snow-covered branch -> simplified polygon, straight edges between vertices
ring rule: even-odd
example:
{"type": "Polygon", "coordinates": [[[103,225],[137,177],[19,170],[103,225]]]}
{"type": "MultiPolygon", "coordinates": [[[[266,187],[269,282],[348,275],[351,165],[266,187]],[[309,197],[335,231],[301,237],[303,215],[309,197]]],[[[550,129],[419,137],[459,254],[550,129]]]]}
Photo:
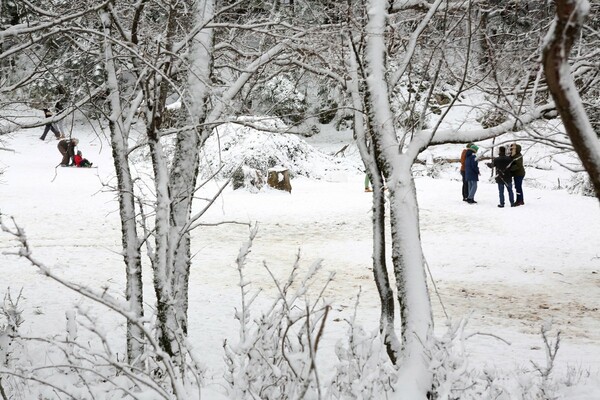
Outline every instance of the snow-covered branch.
{"type": "MultiPolygon", "coordinates": [[[[436,0],[431,6],[417,27],[411,34],[406,50],[401,63],[398,68],[391,77],[390,82],[392,87],[396,86],[399,81],[405,73],[415,53],[415,50],[417,46],[417,42],[423,31],[429,24],[440,6],[443,2],[443,0],[436,0]]],[[[419,0],[417,3],[421,3],[419,0]]],[[[402,1],[397,2],[401,3],[402,1]]]]}
{"type": "MultiPolygon", "coordinates": [[[[95,13],[105,8],[112,0],[105,0],[105,1],[79,12],[63,16],[53,16],[48,22],[29,24],[31,23],[18,24],[10,26],[6,29],[0,31],[0,42],[12,36],[29,35],[54,27],[63,25],[68,22],[76,20],[87,14],[95,13]]],[[[59,29],[56,32],[63,30],[59,29]]]]}
{"type": "MultiPolygon", "coordinates": [[[[542,118],[545,112],[555,108],[554,102],[549,102],[521,115],[515,116],[496,126],[489,128],[484,128],[472,130],[463,130],[459,128],[447,130],[438,130],[433,136],[430,143],[433,145],[448,143],[466,143],[479,141],[499,136],[512,130],[516,126],[524,126],[542,118]]],[[[419,135],[415,135],[415,140],[420,140],[419,135]]]]}

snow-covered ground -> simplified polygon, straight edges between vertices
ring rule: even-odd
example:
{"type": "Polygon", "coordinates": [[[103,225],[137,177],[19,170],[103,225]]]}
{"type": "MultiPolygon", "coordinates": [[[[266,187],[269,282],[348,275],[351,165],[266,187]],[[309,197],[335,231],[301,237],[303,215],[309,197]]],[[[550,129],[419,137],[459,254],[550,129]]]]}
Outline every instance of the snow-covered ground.
{"type": "MultiPolygon", "coordinates": [[[[430,287],[438,334],[445,332],[445,314],[454,321],[468,317],[467,333],[478,333],[467,340],[472,366],[511,370],[532,367],[531,361],[545,364],[544,348],[539,334],[541,325],[551,320],[554,334],[560,330],[562,339],[556,362],[556,371],[578,371],[589,377],[564,398],[600,399],[600,212],[597,199],[525,185],[525,207],[497,209],[497,186],[482,179],[476,198],[479,204],[471,205],[461,201],[459,175],[451,165],[442,178],[417,177],[423,246],[431,274],[430,287]]],[[[300,248],[303,268],[308,268],[316,259],[323,259],[323,281],[331,270],[336,276],[325,294],[334,306],[322,347],[324,366],[336,341],[345,335],[345,319],[351,314],[358,292],[362,290],[357,319],[370,331],[378,329],[378,299],[371,271],[370,194],[363,191],[363,176],[350,169],[319,180],[298,177],[292,180],[292,194],[266,189],[256,193],[228,188],[202,219],[208,224],[224,221],[257,223],[259,229],[245,270],[254,290],[263,289],[262,297],[268,299],[276,289],[262,261],[280,278],[287,276],[300,248]]],[[[120,224],[113,186],[115,182],[109,145],[85,125],[76,125],[79,148],[98,169],[55,168],[60,160],[56,139],[39,140],[42,128],[16,131],[6,138],[3,146],[15,152],[0,151],[0,167],[6,171],[0,177],[0,212],[12,216],[24,228],[36,258],[58,273],[77,282],[121,293],[125,280],[120,244],[120,224]]],[[[217,382],[223,367],[223,339],[236,339],[237,324],[232,315],[240,300],[235,260],[239,247],[248,237],[248,227],[237,223],[200,227],[193,234],[194,256],[190,284],[190,338],[217,382]]],[[[17,245],[4,233],[0,237],[0,296],[10,287],[13,295],[23,288],[23,335],[65,334],[65,311],[72,309],[77,302],[86,306],[118,341],[125,330],[122,321],[99,307],[93,306],[39,274],[27,262],[6,254],[17,245]]],[[[340,149],[349,137],[329,132],[307,140],[331,152],[340,149]]],[[[209,183],[198,194],[199,198],[211,196],[219,183],[209,183]]],[[[150,271],[145,271],[146,293],[151,308],[152,292],[150,271]]],[[[463,145],[449,146],[458,155],[463,145]]],[[[489,170],[481,164],[482,175],[489,175],[489,170]]],[[[540,171],[527,171],[531,177],[540,171]]]]}

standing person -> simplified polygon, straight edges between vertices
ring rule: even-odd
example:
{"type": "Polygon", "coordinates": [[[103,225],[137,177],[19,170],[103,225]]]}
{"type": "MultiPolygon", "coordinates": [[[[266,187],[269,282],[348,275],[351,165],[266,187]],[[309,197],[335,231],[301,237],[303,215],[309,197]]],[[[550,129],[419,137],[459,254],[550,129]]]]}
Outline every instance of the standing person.
{"type": "Polygon", "coordinates": [[[57,147],[62,156],[62,159],[60,165],[61,167],[71,166],[75,163],[73,159],[76,153],[75,149],[79,142],[79,140],[75,138],[69,139],[63,139],[59,141],[57,147]]]}
{"type": "Polygon", "coordinates": [[[476,153],[479,147],[473,143],[467,150],[466,154],[465,163],[465,177],[467,181],[468,189],[468,195],[466,200],[469,204],[473,204],[477,203],[474,199],[475,194],[477,190],[477,184],[479,175],[480,175],[476,153]]]}
{"type": "Polygon", "coordinates": [[[468,150],[472,145],[473,147],[473,143],[470,143],[466,145],[466,146],[462,151],[460,159],[460,171],[462,179],[462,197],[463,201],[467,201],[468,195],[468,186],[467,181],[465,175],[465,165],[466,155],[468,150]]]}
{"type": "Polygon", "coordinates": [[[511,145],[511,155],[512,161],[511,168],[511,172],[514,178],[515,185],[516,197],[515,206],[519,206],[524,205],[524,198],[522,185],[525,175],[525,169],[523,163],[523,157],[521,153],[521,145],[514,143],[516,144],[511,145]]]}
{"type": "MultiPolygon", "coordinates": [[[[45,140],[45,138],[50,130],[52,131],[57,139],[64,137],[54,125],[51,121],[45,125],[45,129],[41,137],[40,136],[40,140],[45,140]]],[[[49,118],[53,116],[52,112],[49,109],[45,108],[43,109],[45,117],[45,118],[49,118]]]]}
{"type": "MultiPolygon", "coordinates": [[[[64,109],[64,99],[59,99],[55,104],[54,108],[56,113],[56,114],[60,114],[64,109]]],[[[58,129],[60,133],[60,137],[64,139],[64,132],[65,132],[63,124],[63,120],[62,119],[56,122],[56,126],[58,129]]]]}
{"type": "Polygon", "coordinates": [[[493,162],[487,164],[490,168],[495,167],[496,171],[495,180],[497,184],[499,193],[499,202],[498,207],[503,208],[505,204],[504,190],[506,187],[511,207],[515,207],[514,196],[512,186],[512,174],[510,169],[512,160],[511,157],[506,154],[506,148],[503,146],[499,146],[499,156],[493,159],[493,162]]]}

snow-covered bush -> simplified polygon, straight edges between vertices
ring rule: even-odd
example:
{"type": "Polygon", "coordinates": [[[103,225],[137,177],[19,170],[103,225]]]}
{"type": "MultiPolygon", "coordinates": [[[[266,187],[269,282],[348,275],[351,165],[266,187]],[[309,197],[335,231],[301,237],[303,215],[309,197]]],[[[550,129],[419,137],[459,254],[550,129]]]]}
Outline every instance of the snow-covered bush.
{"type": "Polygon", "coordinates": [[[566,186],[568,192],[572,194],[577,194],[591,197],[595,197],[595,192],[588,174],[587,172],[580,172],[572,175],[566,186]]]}
{"type": "Polygon", "coordinates": [[[18,333],[19,327],[23,322],[22,311],[19,307],[19,302],[21,298],[21,292],[14,301],[10,293],[10,288],[8,288],[4,301],[0,309],[0,315],[3,315],[4,322],[0,324],[0,366],[9,366],[14,356],[13,352],[15,347],[15,338],[18,333]]]}
{"type": "Polygon", "coordinates": [[[424,152],[426,157],[425,164],[425,175],[434,178],[439,178],[447,167],[447,163],[442,159],[434,160],[433,153],[429,152],[424,152]]]}
{"type": "Polygon", "coordinates": [[[331,172],[353,170],[360,171],[360,166],[358,162],[325,154],[318,150],[296,135],[275,132],[281,128],[262,128],[258,123],[266,124],[268,120],[263,118],[262,122],[242,120],[243,125],[236,123],[227,123],[216,129],[213,135],[206,141],[203,151],[201,162],[206,165],[201,168],[201,172],[206,178],[218,171],[217,178],[229,178],[240,166],[245,166],[261,171],[265,176],[268,169],[278,165],[288,169],[291,177],[300,176],[321,179],[331,172]]]}
{"type": "Polygon", "coordinates": [[[308,107],[304,94],[299,91],[296,83],[291,75],[287,74],[281,74],[274,77],[268,81],[253,94],[252,99],[256,103],[260,105],[258,112],[261,112],[275,115],[290,123],[295,124],[301,122],[305,117],[308,107]]]}
{"type": "MultiPolygon", "coordinates": [[[[321,265],[320,260],[313,264],[301,281],[297,282],[300,264],[299,254],[286,282],[274,281],[280,292],[268,308],[253,318],[251,308],[258,294],[251,296],[248,289],[249,283],[244,276],[244,265],[257,230],[253,228],[248,243],[241,248],[237,260],[237,265],[240,279],[239,284],[241,291],[241,305],[234,315],[240,324],[239,343],[224,343],[227,368],[225,376],[229,398],[236,399],[290,399],[311,398],[321,392],[316,361],[317,354],[330,307],[323,302],[320,295],[312,302],[307,299],[307,293],[321,265]]],[[[331,278],[325,282],[325,287],[330,282],[331,278]]]]}
{"type": "Polygon", "coordinates": [[[256,193],[264,186],[265,180],[263,175],[260,171],[246,166],[242,166],[235,171],[232,176],[232,185],[234,190],[241,188],[245,188],[251,192],[256,193]]]}
{"type": "Polygon", "coordinates": [[[355,308],[355,312],[348,322],[348,343],[340,341],[336,344],[336,355],[338,359],[333,377],[327,393],[327,398],[342,399],[373,399],[386,398],[386,394],[393,392],[393,385],[396,380],[395,367],[391,364],[381,336],[378,331],[369,333],[365,331],[363,327],[356,323],[356,310],[358,306],[358,296],[355,308]]]}
{"type": "Polygon", "coordinates": [[[56,399],[60,398],[81,399],[141,399],[186,400],[194,398],[191,394],[200,392],[203,379],[203,373],[197,360],[193,359],[190,352],[189,361],[182,369],[176,368],[171,359],[164,353],[158,354],[149,345],[149,350],[135,366],[128,363],[122,349],[116,345],[111,333],[93,315],[83,308],[78,308],[77,313],[70,310],[67,314],[65,333],[19,339],[27,348],[19,353],[20,359],[16,360],[13,365],[0,369],[0,381],[9,383],[4,388],[9,398],[38,399],[56,399]]]}
{"type": "Polygon", "coordinates": [[[318,119],[319,123],[323,124],[327,124],[334,120],[336,116],[339,105],[335,100],[329,99],[322,104],[321,109],[318,115],[318,119]]]}
{"type": "Polygon", "coordinates": [[[456,399],[461,398],[456,392],[458,387],[466,387],[473,386],[476,379],[474,371],[468,369],[468,356],[466,352],[464,340],[464,331],[467,320],[462,320],[456,324],[447,323],[447,331],[444,336],[436,340],[431,353],[431,367],[434,372],[434,378],[432,394],[434,399],[456,399]]]}
{"type": "Polygon", "coordinates": [[[545,323],[541,328],[541,335],[547,360],[544,366],[532,362],[532,367],[520,366],[509,370],[505,370],[494,367],[475,368],[470,365],[470,356],[468,350],[468,339],[476,335],[488,335],[493,340],[501,340],[509,346],[508,342],[492,334],[476,333],[470,333],[466,331],[467,320],[464,319],[454,324],[448,322],[448,329],[444,336],[438,339],[434,345],[431,353],[432,367],[434,371],[434,384],[431,398],[439,400],[475,400],[486,399],[509,400],[534,400],[568,398],[561,395],[567,391],[573,380],[584,379],[581,374],[575,376],[571,370],[564,374],[558,374],[554,372],[554,360],[559,349],[560,337],[560,331],[556,335],[554,341],[550,338],[551,324],[545,323]]]}
{"type": "Polygon", "coordinates": [[[22,363],[23,356],[23,344],[19,337],[19,327],[24,322],[22,315],[23,310],[19,306],[19,302],[22,297],[22,291],[14,301],[11,295],[10,288],[8,288],[3,304],[0,307],[0,314],[3,320],[0,324],[0,393],[3,399],[7,399],[8,393],[20,393],[26,385],[21,381],[10,374],[5,374],[1,371],[9,371],[16,368],[18,369],[22,363]]]}
{"type": "Polygon", "coordinates": [[[492,128],[501,124],[507,120],[507,115],[499,109],[495,108],[488,108],[479,115],[476,120],[479,122],[484,129],[492,128]]]}
{"type": "Polygon", "coordinates": [[[338,119],[335,125],[336,129],[336,130],[340,131],[349,129],[353,129],[354,122],[353,121],[353,116],[349,114],[345,114],[338,118],[338,119]]]}
{"type": "Polygon", "coordinates": [[[2,218],[0,213],[0,224],[2,231],[14,237],[20,244],[20,248],[6,253],[25,258],[48,278],[101,306],[121,317],[138,326],[142,336],[135,339],[143,342],[145,350],[137,359],[128,364],[123,347],[111,337],[115,333],[108,330],[85,305],[78,306],[77,313],[67,311],[66,331],[62,334],[51,333],[46,336],[22,338],[16,331],[22,320],[18,302],[8,297],[0,311],[8,321],[0,329],[0,347],[4,352],[0,366],[0,389],[4,398],[43,399],[67,398],[76,399],[101,399],[112,400],[127,398],[177,400],[187,400],[198,397],[204,382],[204,370],[188,343],[180,343],[180,350],[186,352],[185,365],[178,364],[176,360],[161,349],[152,327],[154,318],[149,314],[142,320],[133,317],[127,302],[105,289],[96,289],[74,283],[57,275],[54,271],[32,257],[31,248],[23,231],[13,222],[11,227],[2,218]],[[10,347],[11,342],[17,341],[28,347],[17,352],[22,360],[15,360],[14,365],[10,365],[10,347]],[[11,393],[5,393],[7,386],[3,386],[8,379],[11,393]]]}

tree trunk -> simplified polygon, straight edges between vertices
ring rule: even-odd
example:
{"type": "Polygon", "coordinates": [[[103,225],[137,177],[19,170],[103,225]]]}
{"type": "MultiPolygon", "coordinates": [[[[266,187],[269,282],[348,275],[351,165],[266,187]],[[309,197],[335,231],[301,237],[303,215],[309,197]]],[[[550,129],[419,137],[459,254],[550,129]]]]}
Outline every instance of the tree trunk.
{"type": "Polygon", "coordinates": [[[386,179],[389,192],[390,206],[390,226],[392,237],[392,258],[402,321],[402,349],[399,367],[399,379],[396,385],[405,398],[413,400],[425,400],[432,386],[433,377],[428,360],[429,339],[433,326],[430,300],[426,282],[425,267],[420,238],[418,212],[414,182],[411,173],[411,168],[415,158],[404,155],[395,130],[392,109],[389,99],[390,94],[387,80],[386,61],[385,28],[387,24],[388,1],[384,0],[370,0],[368,5],[369,13],[365,51],[367,108],[369,112],[369,122],[377,164],[386,179]]]}
{"type": "Polygon", "coordinates": [[[433,320],[428,289],[426,281],[425,265],[420,236],[418,208],[415,186],[411,171],[412,161],[403,155],[404,159],[400,162],[401,170],[394,172],[398,179],[388,183],[390,194],[390,218],[392,238],[392,256],[397,287],[402,327],[402,360],[399,366],[399,379],[398,387],[407,399],[424,399],[432,386],[432,374],[430,370],[427,352],[430,344],[430,336],[433,332],[433,320]]]}
{"type": "Polygon", "coordinates": [[[154,136],[148,139],[153,166],[156,197],[154,210],[155,216],[154,236],[155,240],[155,250],[152,264],[154,269],[154,284],[157,300],[157,311],[159,342],[163,350],[172,357],[178,365],[182,365],[181,358],[181,352],[178,345],[183,339],[178,335],[179,331],[175,318],[177,310],[176,303],[172,293],[171,277],[172,273],[172,262],[170,236],[171,229],[170,216],[171,199],[169,194],[168,179],[168,170],[165,157],[160,140],[154,136]]]}
{"type": "Polygon", "coordinates": [[[382,333],[388,356],[391,362],[397,364],[400,353],[400,343],[394,330],[395,324],[395,319],[394,294],[390,284],[390,280],[387,271],[386,255],[385,222],[385,197],[383,180],[381,175],[374,175],[370,178],[373,186],[372,216],[373,230],[373,273],[381,304],[380,327],[380,332],[382,333]]]}
{"type": "MultiPolygon", "coordinates": [[[[174,157],[168,180],[168,193],[170,193],[168,221],[168,254],[164,282],[155,282],[159,285],[166,285],[165,289],[158,288],[156,292],[166,296],[160,299],[162,316],[159,327],[163,335],[161,342],[170,349],[170,354],[178,359],[179,365],[184,365],[184,355],[179,347],[187,334],[188,326],[188,304],[189,276],[191,263],[190,236],[189,230],[192,208],[192,202],[198,174],[200,143],[200,132],[194,129],[180,131],[177,137],[174,157]]],[[[186,101],[189,106],[191,123],[200,125],[207,117],[206,107],[209,89],[206,85],[210,80],[212,62],[213,34],[211,29],[202,29],[192,41],[189,60],[188,88],[186,101]]],[[[200,26],[212,18],[214,6],[213,0],[197,1],[195,12],[195,25],[200,26]]],[[[211,130],[210,126],[205,129],[211,130]]]]}
{"type": "Polygon", "coordinates": [[[367,134],[365,128],[367,124],[363,117],[369,113],[364,113],[365,105],[361,97],[360,83],[365,81],[359,78],[357,58],[353,48],[349,48],[349,60],[351,80],[348,85],[348,90],[352,99],[354,111],[354,128],[357,144],[368,176],[373,186],[372,207],[373,247],[373,273],[380,300],[380,330],[386,347],[386,351],[392,363],[397,364],[400,351],[400,343],[394,330],[395,324],[394,296],[387,271],[386,254],[385,219],[385,199],[383,178],[380,169],[378,168],[375,153],[375,146],[369,144],[369,139],[375,134],[371,132],[367,134]]]}
{"type": "MultiPolygon", "coordinates": [[[[143,292],[140,244],[137,233],[135,206],[134,187],[128,160],[128,148],[127,144],[128,132],[122,117],[122,108],[118,86],[117,71],[113,54],[111,41],[105,40],[104,44],[109,105],[111,112],[108,118],[110,131],[113,157],[118,184],[118,195],[121,224],[123,253],[126,269],[126,286],[125,295],[134,318],[143,318],[143,292]]],[[[127,357],[129,365],[135,365],[136,361],[140,358],[144,351],[142,330],[127,319],[127,357]]],[[[110,37],[110,15],[106,12],[104,15],[107,26],[105,26],[106,37],[110,37]]]]}
{"type": "Polygon", "coordinates": [[[597,197],[600,201],[600,143],[597,135],[593,130],[570,72],[568,61],[568,56],[589,11],[590,6],[587,0],[557,0],[557,15],[543,51],[543,64],[547,82],[566,131],[570,138],[575,149],[591,179],[597,197]]]}

